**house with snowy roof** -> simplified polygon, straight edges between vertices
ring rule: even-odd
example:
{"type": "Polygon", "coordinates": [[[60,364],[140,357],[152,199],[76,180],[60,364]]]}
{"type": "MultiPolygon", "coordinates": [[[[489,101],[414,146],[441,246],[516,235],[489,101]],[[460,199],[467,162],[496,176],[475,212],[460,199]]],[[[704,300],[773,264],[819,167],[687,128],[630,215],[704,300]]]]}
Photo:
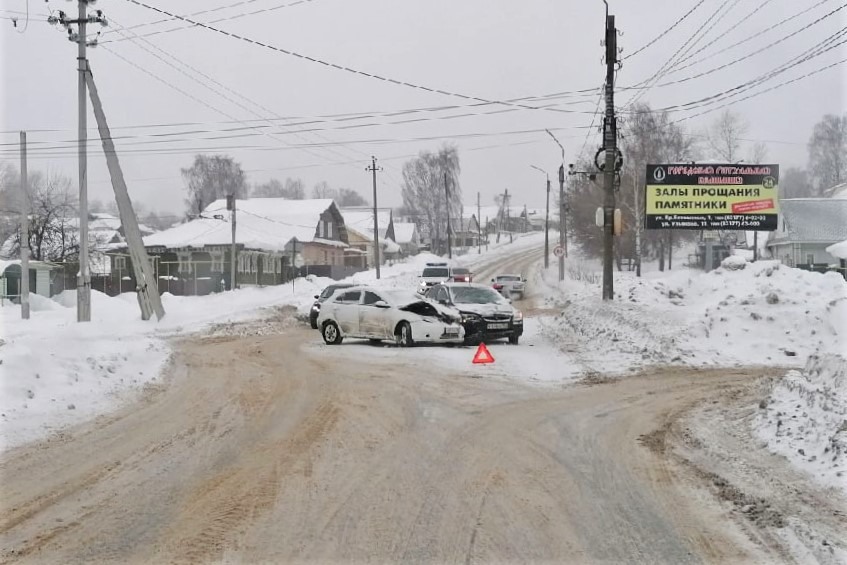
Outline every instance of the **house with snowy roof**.
{"type": "Polygon", "coordinates": [[[416,224],[409,222],[394,222],[395,241],[399,246],[401,250],[401,255],[407,256],[418,254],[421,242],[419,236],[416,224]]]}
{"type": "MultiPolygon", "coordinates": [[[[256,198],[235,201],[235,225],[225,199],[218,200],[208,205],[198,217],[169,229],[144,237],[144,245],[151,259],[161,292],[185,295],[202,295],[230,288],[233,234],[235,238],[236,284],[240,286],[260,286],[281,284],[302,273],[342,278],[354,272],[344,267],[344,253],[348,246],[348,236],[344,220],[332,199],[290,200],[279,198],[256,198]]],[[[112,266],[114,273],[133,277],[128,251],[124,247],[112,254],[112,266]]]]}
{"type": "Polygon", "coordinates": [[[847,199],[829,198],[780,199],[780,214],[777,230],[771,233],[767,243],[767,247],[772,257],[787,265],[813,269],[823,268],[838,263],[839,258],[834,256],[827,248],[847,239],[847,199]]]}
{"type": "MultiPolygon", "coordinates": [[[[374,235],[374,211],[372,207],[346,207],[340,209],[347,228],[350,247],[347,251],[346,260],[348,265],[354,265],[363,268],[368,268],[373,265],[374,259],[373,247],[374,235]]],[[[380,247],[380,264],[385,263],[389,259],[400,254],[401,248],[395,241],[395,228],[392,209],[388,208],[377,208],[377,219],[380,247]]]]}

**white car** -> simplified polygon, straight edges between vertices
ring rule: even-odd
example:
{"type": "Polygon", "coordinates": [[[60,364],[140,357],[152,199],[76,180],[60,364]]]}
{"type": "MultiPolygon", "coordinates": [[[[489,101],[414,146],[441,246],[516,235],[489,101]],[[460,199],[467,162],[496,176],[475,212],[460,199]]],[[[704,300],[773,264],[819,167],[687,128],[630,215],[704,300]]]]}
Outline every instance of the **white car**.
{"type": "Polygon", "coordinates": [[[461,324],[461,314],[455,309],[437,304],[410,291],[389,291],[362,286],[337,291],[330,299],[323,303],[316,323],[325,342],[330,345],[340,344],[345,337],[368,339],[373,341],[390,340],[401,346],[408,347],[420,342],[458,344],[464,342],[464,329],[461,324]]]}
{"type": "Polygon", "coordinates": [[[503,295],[507,297],[517,294],[519,294],[522,299],[525,291],[525,280],[520,274],[502,274],[496,276],[491,280],[493,288],[503,295]]]}
{"type": "Polygon", "coordinates": [[[427,263],[419,279],[417,292],[424,295],[433,285],[446,282],[451,278],[452,270],[446,262],[427,263]]]}

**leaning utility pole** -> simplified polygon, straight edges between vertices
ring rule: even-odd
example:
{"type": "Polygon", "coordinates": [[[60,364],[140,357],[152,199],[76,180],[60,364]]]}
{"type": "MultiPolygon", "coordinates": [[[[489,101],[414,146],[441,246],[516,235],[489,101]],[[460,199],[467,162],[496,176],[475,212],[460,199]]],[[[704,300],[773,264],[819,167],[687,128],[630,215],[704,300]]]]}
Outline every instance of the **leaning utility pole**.
{"type": "Polygon", "coordinates": [[[377,196],[377,171],[383,170],[381,167],[377,167],[375,156],[372,156],[372,165],[366,168],[366,171],[371,171],[373,175],[373,217],[374,235],[373,239],[374,247],[374,257],[376,272],[376,278],[380,280],[380,264],[379,241],[378,219],[377,196]]]}
{"type": "Polygon", "coordinates": [[[28,217],[29,213],[28,178],[26,143],[26,132],[20,131],[20,180],[21,184],[20,227],[20,259],[21,267],[20,292],[21,314],[22,319],[30,319],[29,288],[29,221],[28,217]]]}
{"type": "Polygon", "coordinates": [[[450,214],[451,216],[450,207],[450,197],[447,173],[445,171],[444,176],[444,182],[446,202],[447,226],[448,258],[452,259],[452,234],[451,223],[450,214]]]}
{"type": "Polygon", "coordinates": [[[89,43],[86,37],[86,28],[88,23],[99,23],[104,26],[108,24],[101,11],[97,11],[95,16],[87,17],[86,6],[96,0],[78,0],[78,19],[74,20],[67,19],[66,14],[59,10],[59,16],[50,16],[47,23],[63,25],[67,31],[69,40],[78,44],[78,141],[79,175],[79,268],[77,279],[77,318],[79,322],[90,321],[91,315],[91,301],[90,297],[91,281],[89,262],[88,220],[87,177],[87,109],[86,76],[88,69],[86,55],[86,47],[96,45],[96,39],[89,43]],[[79,27],[77,32],[72,31],[70,27],[73,23],[79,27]]]}
{"type": "Polygon", "coordinates": [[[104,151],[124,234],[129,252],[136,285],[136,292],[143,320],[148,320],[154,312],[159,321],[165,314],[158,288],[158,283],[152,266],[143,244],[143,240],[119,162],[111,133],[107,124],[105,115],[93,76],[86,60],[86,79],[96,120],[104,151]]]}
{"type": "Polygon", "coordinates": [[[615,201],[614,189],[617,157],[616,138],[616,128],[614,108],[614,75],[617,58],[615,16],[607,13],[605,34],[606,62],[605,98],[606,106],[604,122],[604,150],[605,154],[604,179],[604,191],[603,224],[604,235],[603,300],[610,300],[614,297],[613,274],[614,244],[614,223],[615,201]]]}

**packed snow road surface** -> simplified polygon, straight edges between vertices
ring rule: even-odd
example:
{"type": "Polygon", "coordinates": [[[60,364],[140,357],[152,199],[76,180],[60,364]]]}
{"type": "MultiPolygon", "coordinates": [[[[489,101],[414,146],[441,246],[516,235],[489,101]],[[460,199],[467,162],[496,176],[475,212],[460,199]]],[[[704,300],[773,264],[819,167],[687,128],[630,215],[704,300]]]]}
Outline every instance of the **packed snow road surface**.
{"type": "Polygon", "coordinates": [[[142,402],[43,442],[7,451],[0,462],[4,493],[0,510],[0,562],[73,563],[364,561],[394,562],[597,561],[681,563],[782,557],[756,546],[725,516],[731,511],[708,493],[697,474],[656,448],[655,430],[674,422],[684,409],[762,373],[754,371],[667,370],[608,383],[576,384],[555,390],[497,378],[477,378],[413,367],[398,372],[404,350],[395,349],[398,362],[392,366],[369,363],[364,354],[345,359],[325,358],[314,351],[317,332],[295,328],[277,336],[219,337],[188,341],[178,350],[167,385],[149,389],[142,402]]]}

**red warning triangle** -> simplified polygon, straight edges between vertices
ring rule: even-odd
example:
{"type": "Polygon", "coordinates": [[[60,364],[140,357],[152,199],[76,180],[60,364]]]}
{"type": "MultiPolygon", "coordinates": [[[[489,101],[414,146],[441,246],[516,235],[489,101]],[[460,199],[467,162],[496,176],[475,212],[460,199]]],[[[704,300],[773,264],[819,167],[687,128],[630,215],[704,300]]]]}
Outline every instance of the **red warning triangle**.
{"type": "Polygon", "coordinates": [[[480,343],[472,362],[474,364],[485,364],[494,363],[495,360],[487,348],[484,343],[480,343]]]}

